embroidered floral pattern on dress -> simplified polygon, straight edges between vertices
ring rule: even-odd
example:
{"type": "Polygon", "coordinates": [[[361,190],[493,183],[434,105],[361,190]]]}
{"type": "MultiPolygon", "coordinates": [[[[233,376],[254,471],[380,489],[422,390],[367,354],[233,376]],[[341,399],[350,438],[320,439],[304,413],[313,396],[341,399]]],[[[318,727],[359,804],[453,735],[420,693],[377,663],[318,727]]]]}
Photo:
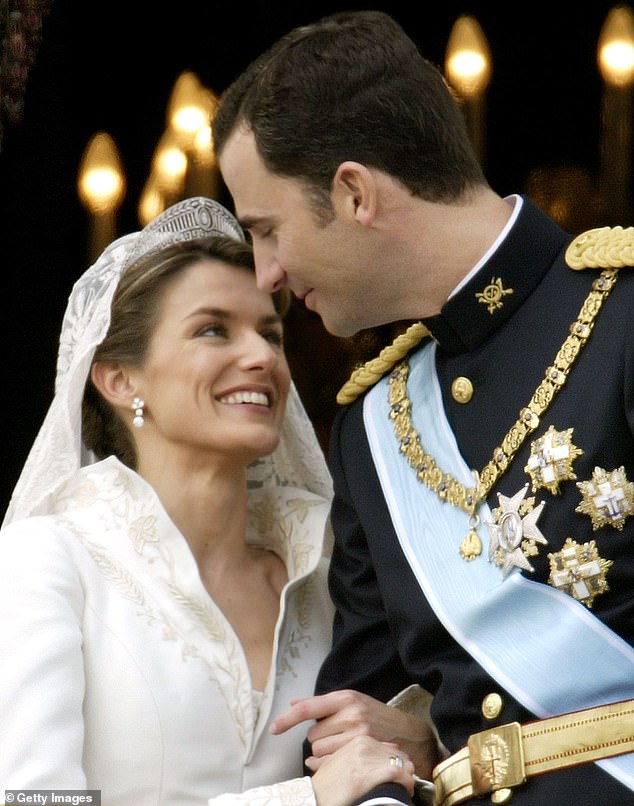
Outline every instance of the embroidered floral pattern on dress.
{"type": "Polygon", "coordinates": [[[316,806],[312,785],[309,778],[299,778],[268,786],[259,787],[252,789],[244,796],[237,794],[222,795],[209,800],[210,806],[237,806],[241,803],[245,806],[316,806]]]}
{"type": "MultiPolygon", "coordinates": [[[[252,706],[250,678],[242,650],[222,612],[205,593],[201,582],[199,592],[183,587],[183,556],[177,559],[178,543],[174,543],[174,536],[186,543],[165,513],[155,493],[143,479],[112,457],[82,471],[82,475],[55,494],[55,509],[58,514],[69,513],[64,524],[85,547],[102,574],[125,598],[135,604],[139,616],[149,624],[159,627],[162,639],[179,645],[183,662],[193,658],[207,665],[211,679],[216,680],[244,744],[253,733],[257,712],[252,706]],[[162,585],[178,608],[187,612],[186,633],[179,621],[154,604],[155,598],[143,577],[134,575],[115,558],[116,535],[126,536],[141,563],[152,565],[151,584],[162,585]],[[81,511],[90,511],[90,517],[105,545],[88,537],[81,511]],[[212,656],[204,649],[211,639],[215,648],[212,656]],[[198,636],[191,630],[192,616],[200,631],[198,636]],[[249,697],[240,696],[240,692],[249,692],[249,697]]],[[[262,490],[250,493],[256,500],[250,510],[247,530],[249,542],[275,550],[287,564],[289,579],[302,584],[290,587],[287,596],[294,597],[296,618],[286,618],[283,634],[276,637],[280,642],[276,667],[276,689],[284,675],[296,676],[295,666],[312,640],[312,616],[316,592],[311,578],[300,581],[317,564],[319,543],[315,538],[315,525],[308,516],[321,501],[307,493],[306,500],[301,499],[296,489],[288,498],[283,490],[262,490]]],[[[195,562],[188,550],[188,560],[195,562]]]]}

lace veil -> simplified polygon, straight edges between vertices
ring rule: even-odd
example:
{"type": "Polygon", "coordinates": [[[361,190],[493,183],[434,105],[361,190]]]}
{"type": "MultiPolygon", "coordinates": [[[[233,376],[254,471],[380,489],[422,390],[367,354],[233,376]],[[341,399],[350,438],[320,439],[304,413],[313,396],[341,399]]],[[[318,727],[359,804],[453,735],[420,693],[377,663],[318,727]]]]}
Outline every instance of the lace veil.
{"type": "MultiPolygon", "coordinates": [[[[76,282],[70,294],[62,324],[56,372],[54,397],[26,460],[10,501],[3,524],[32,515],[46,514],[48,496],[68,479],[81,467],[96,460],[84,447],[81,440],[81,408],[84,389],[95,350],[104,338],[109,328],[111,303],[122,273],[139,258],[178,242],[198,241],[222,235],[245,241],[244,234],[236,219],[216,201],[203,197],[193,197],[177,203],[166,210],[140,231],[122,236],[109,245],[98,259],[76,282]]],[[[331,478],[314,430],[295,387],[292,383],[279,445],[274,454],[256,461],[248,470],[249,487],[290,486],[304,488],[329,500],[332,496],[331,478]]]]}

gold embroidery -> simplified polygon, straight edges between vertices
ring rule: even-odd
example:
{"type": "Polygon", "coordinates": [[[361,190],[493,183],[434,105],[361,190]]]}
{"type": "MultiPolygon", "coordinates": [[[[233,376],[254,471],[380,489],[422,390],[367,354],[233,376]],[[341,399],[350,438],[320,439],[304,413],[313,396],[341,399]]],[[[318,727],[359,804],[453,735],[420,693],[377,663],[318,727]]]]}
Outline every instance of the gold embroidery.
{"type": "Polygon", "coordinates": [[[504,289],[501,278],[496,278],[492,277],[490,282],[482,292],[476,292],[475,297],[479,302],[487,305],[488,314],[492,314],[503,306],[502,297],[514,293],[513,289],[504,289]]]}

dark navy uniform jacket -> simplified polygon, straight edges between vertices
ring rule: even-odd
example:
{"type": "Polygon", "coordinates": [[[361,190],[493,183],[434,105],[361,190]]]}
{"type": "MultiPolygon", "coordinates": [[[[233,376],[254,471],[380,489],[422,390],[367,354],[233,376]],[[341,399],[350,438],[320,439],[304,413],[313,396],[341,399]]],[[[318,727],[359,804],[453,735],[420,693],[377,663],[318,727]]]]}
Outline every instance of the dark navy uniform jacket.
{"type": "MultiPolygon", "coordinates": [[[[337,688],[355,688],[385,701],[413,682],[434,693],[432,715],[443,743],[451,753],[465,745],[470,734],[507,722],[527,722],[536,718],[509,694],[449,635],[428,604],[399,545],[374,467],[364,427],[362,397],[338,413],[331,435],[330,462],[335,484],[333,523],[336,538],[330,573],[331,591],[336,607],[332,650],[319,673],[316,689],[318,694],[337,688]],[[497,720],[484,720],[481,709],[484,696],[495,691],[502,696],[504,706],[497,720]]],[[[563,260],[571,238],[526,197],[519,217],[498,250],[469,283],[447,302],[439,316],[425,321],[437,343],[436,364],[446,413],[466,463],[479,470],[485,466],[551,366],[601,269],[571,270],[563,260]],[[514,293],[504,295],[501,307],[491,314],[477,296],[496,277],[514,293]],[[474,392],[469,403],[455,402],[450,391],[453,380],[460,376],[470,379],[474,392]]],[[[525,471],[531,444],[552,425],[559,432],[573,427],[572,443],[584,452],[572,464],[578,481],[590,480],[596,466],[609,471],[623,466],[629,481],[634,481],[634,269],[625,267],[595,320],[593,332],[569,374],[568,379],[487,498],[490,508],[498,506],[497,492],[510,497],[530,480],[525,471]]],[[[535,572],[521,572],[546,586],[550,571],[547,553],[559,551],[568,537],[582,543],[594,540],[600,557],[613,563],[606,574],[609,590],[595,598],[590,611],[632,645],[634,641],[634,517],[627,518],[621,531],[607,525],[594,530],[590,516],[576,511],[582,498],[575,480],[562,482],[558,496],[539,489],[538,498],[547,501],[538,524],[549,544],[530,560],[535,572]]],[[[530,778],[513,792],[512,804],[537,806],[621,806],[634,802],[634,793],[592,763],[530,778]]],[[[425,445],[424,428],[419,428],[421,441],[425,445]]]]}

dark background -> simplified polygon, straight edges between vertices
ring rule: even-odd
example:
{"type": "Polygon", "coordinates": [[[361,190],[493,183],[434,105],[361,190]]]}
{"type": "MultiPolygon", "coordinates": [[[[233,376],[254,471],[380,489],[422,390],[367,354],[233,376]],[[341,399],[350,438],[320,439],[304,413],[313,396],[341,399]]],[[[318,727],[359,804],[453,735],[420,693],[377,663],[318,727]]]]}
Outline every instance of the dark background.
{"type": "MultiPolygon", "coordinates": [[[[338,2],[220,2],[184,0],[167,5],[126,0],[54,0],[44,23],[42,40],[27,84],[23,122],[6,127],[0,152],[0,215],[2,282],[2,383],[5,435],[0,474],[2,511],[51,397],[59,328],[70,287],[87,265],[87,217],[75,193],[79,160],[90,137],[99,130],[109,132],[120,150],[129,188],[118,218],[118,234],[137,229],[136,206],[149,169],[152,153],[165,126],[166,104],[179,73],[190,69],[217,95],[264,48],[290,28],[336,10],[376,7],[389,12],[403,25],[427,57],[441,66],[451,27],[461,13],[473,14],[482,26],[492,52],[493,76],[487,95],[486,173],[494,189],[502,195],[534,188],[551,188],[563,169],[575,171],[581,203],[598,170],[602,84],[595,60],[599,31],[613,3],[591,2],[581,11],[578,3],[506,3],[501,11],[488,2],[338,2]],[[539,169],[542,185],[531,184],[534,169],[539,169]]],[[[310,411],[324,414],[321,433],[325,435],[333,395],[320,377],[323,346],[332,347],[313,326],[303,344],[306,359],[299,368],[324,408],[310,411]]]]}

